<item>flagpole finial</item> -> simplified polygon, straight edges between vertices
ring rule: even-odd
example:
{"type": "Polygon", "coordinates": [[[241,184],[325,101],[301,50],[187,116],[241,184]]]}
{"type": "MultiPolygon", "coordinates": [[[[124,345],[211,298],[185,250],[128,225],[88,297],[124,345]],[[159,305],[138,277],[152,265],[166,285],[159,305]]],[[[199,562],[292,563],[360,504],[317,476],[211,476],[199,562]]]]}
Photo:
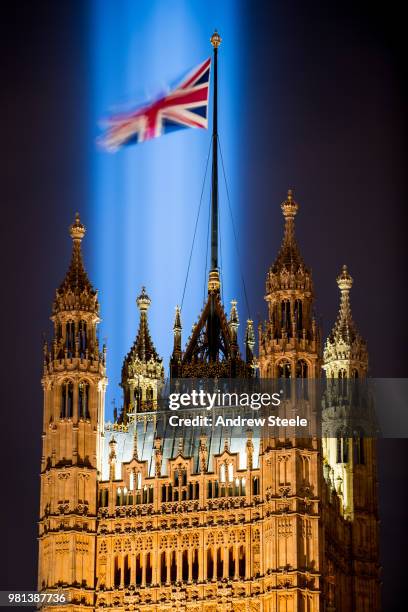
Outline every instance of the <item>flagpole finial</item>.
{"type": "Polygon", "coordinates": [[[220,45],[222,41],[221,37],[216,29],[215,28],[214,32],[211,37],[210,40],[211,43],[214,48],[218,48],[220,45]]]}

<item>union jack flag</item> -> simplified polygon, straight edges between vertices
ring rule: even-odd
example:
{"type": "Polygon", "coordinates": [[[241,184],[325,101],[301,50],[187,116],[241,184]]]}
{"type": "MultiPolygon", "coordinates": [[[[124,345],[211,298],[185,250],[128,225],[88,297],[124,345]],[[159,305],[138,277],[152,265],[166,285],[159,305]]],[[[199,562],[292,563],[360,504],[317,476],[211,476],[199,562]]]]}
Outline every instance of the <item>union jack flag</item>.
{"type": "Polygon", "coordinates": [[[209,58],[197,67],[182,81],[180,85],[168,94],[151,103],[135,110],[113,116],[107,119],[106,124],[108,128],[106,132],[99,141],[102,146],[111,151],[115,151],[124,146],[146,141],[175,130],[186,128],[207,128],[208,120],[209,83],[211,59],[209,58]]]}

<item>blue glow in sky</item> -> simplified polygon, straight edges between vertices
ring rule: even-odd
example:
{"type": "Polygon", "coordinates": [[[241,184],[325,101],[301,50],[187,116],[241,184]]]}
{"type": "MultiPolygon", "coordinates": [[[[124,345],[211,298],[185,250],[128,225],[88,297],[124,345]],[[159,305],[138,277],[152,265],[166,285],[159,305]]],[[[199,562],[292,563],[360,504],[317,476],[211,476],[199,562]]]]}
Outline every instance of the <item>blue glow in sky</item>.
{"type": "MultiPolygon", "coordinates": [[[[111,415],[111,400],[115,398],[118,406],[121,402],[121,391],[118,387],[123,359],[136,335],[138,316],[135,300],[144,284],[152,300],[149,316],[152,337],[167,369],[173,341],[172,332],[175,305],[181,301],[210,141],[210,130],[184,130],[110,154],[93,148],[90,235],[92,239],[91,278],[99,291],[102,320],[100,338],[107,338],[109,383],[107,401],[107,416],[111,415]]],[[[91,122],[94,127],[93,140],[99,135],[98,121],[121,106],[148,100],[213,53],[209,39],[215,27],[224,39],[219,54],[219,132],[235,220],[239,224],[239,150],[241,143],[237,117],[240,103],[239,73],[242,57],[242,41],[240,25],[240,3],[236,1],[165,0],[95,0],[92,5],[92,95],[91,122]]],[[[184,345],[203,305],[210,183],[208,174],[196,242],[182,315],[184,345]]],[[[220,174],[220,214],[224,301],[228,311],[230,299],[241,295],[239,272],[223,182],[220,174]]],[[[247,313],[242,302],[240,312],[243,329],[247,313]]]]}

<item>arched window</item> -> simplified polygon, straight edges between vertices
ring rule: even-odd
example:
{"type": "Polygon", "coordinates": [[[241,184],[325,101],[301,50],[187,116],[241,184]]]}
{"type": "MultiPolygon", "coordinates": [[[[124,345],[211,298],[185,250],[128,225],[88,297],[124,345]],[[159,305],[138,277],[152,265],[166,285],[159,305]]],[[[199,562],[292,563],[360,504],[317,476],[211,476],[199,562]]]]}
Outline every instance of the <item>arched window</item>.
{"type": "Polygon", "coordinates": [[[192,579],[194,580],[198,580],[199,572],[198,552],[198,550],[194,548],[192,558],[192,579]]]}
{"type": "Polygon", "coordinates": [[[79,350],[81,355],[85,353],[87,346],[87,325],[86,321],[82,320],[79,323],[78,333],[79,337],[79,350]]]}
{"type": "Polygon", "coordinates": [[[114,563],[114,585],[117,589],[120,585],[121,581],[121,568],[120,568],[118,556],[115,556],[114,563]]]}
{"type": "Polygon", "coordinates": [[[284,360],[280,361],[277,367],[278,367],[278,377],[281,378],[291,378],[291,365],[289,361],[287,360],[284,360]]]}
{"type": "Polygon", "coordinates": [[[141,585],[142,581],[142,568],[141,555],[139,552],[136,556],[136,572],[135,570],[136,577],[135,575],[137,585],[141,585]]]}
{"type": "Polygon", "coordinates": [[[146,401],[147,407],[151,408],[153,404],[153,388],[149,386],[146,390],[146,401]]]}
{"type": "Polygon", "coordinates": [[[226,481],[226,472],[225,463],[222,463],[220,467],[220,481],[221,483],[225,483],[226,481]]]}
{"type": "Polygon", "coordinates": [[[286,331],[290,332],[291,325],[290,316],[290,304],[289,300],[285,300],[281,302],[281,328],[286,331]]]}
{"type": "Polygon", "coordinates": [[[68,357],[72,357],[74,355],[75,347],[75,325],[74,321],[71,320],[66,322],[66,348],[68,353],[68,357]]]}
{"type": "Polygon", "coordinates": [[[139,387],[135,387],[134,390],[133,394],[134,398],[134,404],[136,411],[139,411],[140,407],[140,391],[139,387]]]}
{"type": "Polygon", "coordinates": [[[172,582],[176,582],[177,578],[177,571],[176,556],[176,552],[174,549],[171,553],[170,573],[170,581],[172,582]]]}
{"type": "Polygon", "coordinates": [[[297,361],[296,368],[296,377],[299,378],[308,378],[308,365],[306,361],[302,359],[301,359],[297,361]]]}
{"type": "Polygon", "coordinates": [[[78,389],[78,398],[79,418],[88,419],[90,418],[89,407],[89,383],[85,381],[80,381],[78,389]]]}
{"type": "Polygon", "coordinates": [[[353,458],[354,464],[359,465],[364,465],[365,461],[364,444],[364,439],[361,431],[355,431],[353,439],[353,458]]]}
{"type": "Polygon", "coordinates": [[[125,555],[124,560],[124,586],[129,586],[130,582],[130,571],[129,556],[127,555],[125,555]]]}
{"type": "Polygon", "coordinates": [[[146,556],[146,585],[150,585],[152,582],[152,557],[150,551],[146,556]]]}
{"type": "Polygon", "coordinates": [[[299,298],[295,300],[294,308],[294,312],[296,324],[296,328],[299,335],[302,331],[303,327],[303,307],[302,302],[299,298]]]}
{"type": "Polygon", "coordinates": [[[160,575],[161,583],[164,584],[167,582],[167,575],[166,556],[166,552],[162,550],[160,557],[160,575]]]}
{"type": "Polygon", "coordinates": [[[73,384],[71,381],[67,381],[62,384],[61,389],[61,405],[60,418],[72,418],[73,414],[73,384]]]}
{"type": "Polygon", "coordinates": [[[349,459],[349,442],[348,438],[342,437],[341,432],[339,432],[336,439],[336,463],[347,463],[349,459]]]}
{"type": "Polygon", "coordinates": [[[141,472],[138,472],[137,475],[137,488],[139,491],[142,487],[142,476],[141,472]]]}
{"type": "Polygon", "coordinates": [[[246,562],[246,558],[244,545],[239,547],[238,563],[239,575],[241,578],[245,578],[246,570],[246,566],[245,568],[246,562]]]}
{"type": "Polygon", "coordinates": [[[234,464],[230,463],[228,465],[228,480],[230,483],[233,482],[234,478],[234,472],[233,465],[234,464]]]}
{"type": "Polygon", "coordinates": [[[217,577],[218,579],[222,579],[223,577],[223,565],[222,550],[223,549],[219,548],[217,550],[217,577]]]}
{"type": "Polygon", "coordinates": [[[213,557],[211,548],[207,548],[207,579],[211,581],[213,577],[214,567],[213,557]]]}
{"type": "Polygon", "coordinates": [[[339,378],[338,384],[339,384],[338,388],[339,396],[341,397],[345,395],[347,390],[347,385],[346,370],[343,368],[341,368],[338,373],[338,380],[339,378]]]}
{"type": "Polygon", "coordinates": [[[232,545],[229,549],[229,555],[228,553],[229,559],[229,576],[230,578],[234,578],[235,574],[235,564],[234,551],[232,545]]]}
{"type": "Polygon", "coordinates": [[[186,582],[188,581],[189,574],[188,555],[188,551],[184,550],[182,554],[182,580],[186,582]]]}

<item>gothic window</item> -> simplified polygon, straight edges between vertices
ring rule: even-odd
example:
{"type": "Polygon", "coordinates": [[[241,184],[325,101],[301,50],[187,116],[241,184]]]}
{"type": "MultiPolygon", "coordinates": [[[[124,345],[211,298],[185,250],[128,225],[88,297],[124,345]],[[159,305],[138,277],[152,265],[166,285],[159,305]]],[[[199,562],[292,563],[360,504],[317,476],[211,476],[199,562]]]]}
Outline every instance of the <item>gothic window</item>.
{"type": "Polygon", "coordinates": [[[160,574],[161,582],[162,584],[166,583],[167,579],[166,555],[166,554],[165,550],[161,553],[160,560],[160,574]]]}
{"type": "Polygon", "coordinates": [[[182,580],[184,581],[188,581],[189,570],[188,559],[188,551],[184,550],[182,554],[182,580]]]}
{"type": "Polygon", "coordinates": [[[194,580],[198,580],[199,569],[198,554],[198,550],[194,548],[192,556],[192,579],[194,580]]]}
{"type": "Polygon", "coordinates": [[[133,395],[134,395],[134,405],[137,412],[140,408],[140,391],[139,387],[135,387],[133,395]]]}
{"type": "Polygon", "coordinates": [[[253,476],[253,494],[255,495],[259,495],[259,478],[255,476],[254,478],[253,476]]]}
{"type": "Polygon", "coordinates": [[[174,549],[171,553],[170,573],[170,581],[174,583],[177,579],[177,571],[176,556],[176,552],[174,549]]]}
{"type": "Polygon", "coordinates": [[[78,388],[79,394],[78,398],[79,406],[79,418],[88,419],[90,418],[89,409],[89,392],[90,388],[89,383],[85,381],[81,381],[78,388]]]}
{"type": "Polygon", "coordinates": [[[281,302],[281,328],[285,331],[290,332],[290,328],[291,324],[290,319],[290,304],[289,300],[285,300],[281,302]]]}
{"type": "Polygon", "coordinates": [[[82,320],[79,323],[79,350],[81,355],[85,353],[87,346],[87,325],[86,321],[82,320]]]}
{"type": "Polygon", "coordinates": [[[141,490],[142,486],[142,475],[139,471],[137,474],[137,489],[140,490],[141,490]]]}
{"type": "Polygon", "coordinates": [[[346,370],[343,368],[341,368],[338,373],[339,385],[338,389],[340,397],[345,395],[347,388],[346,370]]]}
{"type": "Polygon", "coordinates": [[[336,443],[336,463],[347,463],[349,459],[349,442],[348,438],[343,438],[340,431],[337,436],[336,443]]]}
{"type": "Polygon", "coordinates": [[[75,325],[74,321],[71,320],[66,323],[66,348],[68,353],[68,357],[72,357],[74,355],[75,347],[75,325]]]}
{"type": "Polygon", "coordinates": [[[234,472],[233,465],[234,464],[230,463],[228,465],[228,480],[230,483],[233,482],[234,476],[234,472]]]}
{"type": "Polygon", "coordinates": [[[214,568],[214,564],[213,560],[212,549],[208,547],[207,552],[207,579],[211,580],[213,576],[214,568]]]}
{"type": "Polygon", "coordinates": [[[125,555],[124,560],[124,586],[129,586],[130,582],[130,571],[129,556],[127,555],[125,555]]]}
{"type": "Polygon", "coordinates": [[[67,381],[62,384],[61,389],[61,407],[60,418],[72,418],[73,414],[73,384],[71,381],[67,381]]]}
{"type": "Polygon", "coordinates": [[[296,377],[299,378],[308,378],[308,365],[306,361],[302,359],[301,359],[297,361],[296,368],[296,377]]]}
{"type": "Polygon", "coordinates": [[[219,548],[217,550],[217,577],[218,579],[222,579],[223,577],[223,567],[222,550],[223,549],[219,548]]]}
{"type": "Polygon", "coordinates": [[[246,561],[245,550],[244,546],[240,546],[239,548],[238,561],[238,570],[239,575],[241,578],[245,578],[246,571],[245,564],[246,566],[246,561]]]}
{"type": "Polygon", "coordinates": [[[245,496],[246,494],[246,480],[247,479],[243,478],[241,480],[241,492],[240,492],[242,496],[245,496]]]}
{"type": "Polygon", "coordinates": [[[220,467],[220,481],[221,483],[225,483],[226,479],[226,470],[225,463],[222,463],[220,467]]]}
{"type": "Polygon", "coordinates": [[[359,465],[365,465],[364,446],[364,440],[361,429],[358,431],[354,432],[353,443],[353,458],[354,464],[359,465]]]}
{"type": "Polygon", "coordinates": [[[279,362],[278,367],[278,377],[281,378],[291,378],[291,365],[289,361],[287,360],[283,360],[279,362]]]}
{"type": "Polygon", "coordinates": [[[114,561],[114,587],[118,588],[120,586],[121,580],[121,568],[120,568],[118,556],[115,556],[114,561]]]}
{"type": "Polygon", "coordinates": [[[153,403],[153,388],[149,386],[146,390],[146,402],[148,407],[152,407],[153,403]]]}
{"type": "Polygon", "coordinates": [[[129,488],[132,492],[134,489],[134,472],[133,469],[130,473],[129,478],[129,488]]]}
{"type": "Polygon", "coordinates": [[[299,335],[302,331],[303,327],[303,307],[302,302],[299,298],[295,300],[294,308],[294,312],[296,324],[296,328],[299,335]]]}
{"type": "Polygon", "coordinates": [[[136,583],[137,585],[141,585],[142,581],[142,570],[141,553],[136,554],[136,583]]]}
{"type": "Polygon", "coordinates": [[[145,571],[146,577],[146,585],[151,585],[152,581],[152,559],[150,551],[146,556],[146,573],[145,571]]]}
{"type": "Polygon", "coordinates": [[[234,550],[232,546],[229,549],[229,576],[230,578],[234,578],[235,574],[235,567],[234,550]]]}

